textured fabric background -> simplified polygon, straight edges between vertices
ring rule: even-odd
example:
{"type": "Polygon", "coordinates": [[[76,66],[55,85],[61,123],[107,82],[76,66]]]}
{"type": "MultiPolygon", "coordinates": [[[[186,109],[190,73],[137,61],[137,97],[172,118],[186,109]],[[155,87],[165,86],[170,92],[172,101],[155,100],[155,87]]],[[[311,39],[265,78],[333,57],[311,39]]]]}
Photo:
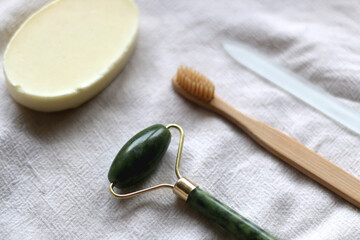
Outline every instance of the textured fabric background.
{"type": "MultiPolygon", "coordinates": [[[[107,172],[114,157],[122,145],[137,132],[154,123],[177,123],[185,129],[185,140],[181,172],[242,214],[281,239],[311,240],[360,239],[360,214],[359,210],[262,149],[240,130],[220,116],[192,104],[173,92],[170,80],[180,64],[192,66],[212,79],[216,86],[216,92],[225,100],[245,113],[286,133],[354,175],[360,178],[360,137],[335,123],[237,64],[222,50],[221,41],[226,39],[243,41],[266,54],[275,61],[298,73],[335,96],[356,111],[360,111],[360,22],[360,1],[316,0],[292,1],[249,0],[199,1],[155,1],[137,0],[140,14],[139,36],[135,52],[127,66],[108,88],[79,108],[62,112],[48,114],[31,111],[16,104],[8,94],[2,72],[0,79],[0,239],[228,239],[229,235],[192,210],[168,190],[160,190],[137,198],[121,201],[114,198],[108,192],[107,172]]],[[[45,0],[0,0],[0,52],[2,57],[7,43],[15,31],[26,18],[49,1],[45,0]]],[[[144,186],[162,182],[175,183],[174,165],[179,134],[174,130],[172,143],[159,169],[144,186]]]]}

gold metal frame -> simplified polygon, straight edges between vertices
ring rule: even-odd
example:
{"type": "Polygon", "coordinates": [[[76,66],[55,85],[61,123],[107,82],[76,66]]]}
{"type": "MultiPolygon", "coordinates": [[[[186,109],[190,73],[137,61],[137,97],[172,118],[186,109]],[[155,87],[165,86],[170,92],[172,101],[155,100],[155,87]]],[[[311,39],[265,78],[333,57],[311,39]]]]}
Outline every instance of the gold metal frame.
{"type": "Polygon", "coordinates": [[[133,197],[151,191],[162,188],[172,188],[174,193],[186,201],[188,196],[193,189],[198,187],[188,179],[181,176],[180,171],[179,171],[182,152],[184,139],[184,131],[179,125],[175,124],[170,124],[165,127],[168,129],[172,128],[176,128],[180,133],[180,137],[177,154],[175,168],[175,173],[178,179],[175,185],[164,183],[133,192],[128,193],[124,194],[119,194],[114,191],[114,183],[111,183],[109,187],[110,193],[115,197],[120,199],[124,199],[133,197]]]}

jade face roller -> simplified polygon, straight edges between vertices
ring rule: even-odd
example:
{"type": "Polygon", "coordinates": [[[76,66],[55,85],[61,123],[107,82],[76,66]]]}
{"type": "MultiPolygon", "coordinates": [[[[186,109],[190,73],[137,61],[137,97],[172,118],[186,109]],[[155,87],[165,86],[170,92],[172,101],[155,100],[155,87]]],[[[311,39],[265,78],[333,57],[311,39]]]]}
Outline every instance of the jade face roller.
{"type": "Polygon", "coordinates": [[[134,136],[124,145],[115,158],[111,166],[108,174],[108,178],[110,182],[110,191],[113,196],[120,199],[128,198],[150,191],[161,188],[171,188],[175,194],[196,210],[231,233],[239,239],[270,240],[274,240],[275,238],[233,210],[216,199],[208,193],[199,188],[197,185],[187,178],[182,176],[179,171],[184,135],[182,128],[175,124],[171,124],[166,127],[160,124],[156,124],[145,129],[134,136]],[[170,128],[176,128],[180,133],[180,138],[175,167],[175,172],[178,179],[175,185],[169,184],[161,184],[134,192],[123,194],[116,193],[113,187],[122,188],[129,187],[141,181],[153,172],[165,153],[169,145],[171,138],[170,128]]]}

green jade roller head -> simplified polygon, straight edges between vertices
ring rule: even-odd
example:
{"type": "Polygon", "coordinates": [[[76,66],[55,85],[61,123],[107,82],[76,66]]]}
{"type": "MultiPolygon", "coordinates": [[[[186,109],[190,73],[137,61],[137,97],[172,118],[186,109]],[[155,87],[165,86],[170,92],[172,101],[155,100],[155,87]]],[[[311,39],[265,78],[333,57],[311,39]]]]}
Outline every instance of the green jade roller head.
{"type": "Polygon", "coordinates": [[[250,240],[274,240],[275,238],[256,225],[245,218],[229,207],[225,205],[203,190],[190,180],[180,175],[179,168],[184,138],[184,134],[182,128],[175,124],[171,124],[166,127],[160,124],[155,124],[143,130],[130,139],[121,149],[115,158],[111,166],[108,174],[108,178],[110,182],[110,191],[113,196],[120,199],[129,198],[147,192],[161,188],[171,188],[173,192],[193,208],[234,235],[237,239],[250,240]],[[168,148],[171,138],[170,128],[176,128],[180,133],[180,138],[175,167],[175,172],[178,179],[175,185],[171,184],[161,184],[134,192],[123,194],[115,193],[114,186],[119,189],[129,187],[143,180],[147,177],[155,170],[168,148]]]}

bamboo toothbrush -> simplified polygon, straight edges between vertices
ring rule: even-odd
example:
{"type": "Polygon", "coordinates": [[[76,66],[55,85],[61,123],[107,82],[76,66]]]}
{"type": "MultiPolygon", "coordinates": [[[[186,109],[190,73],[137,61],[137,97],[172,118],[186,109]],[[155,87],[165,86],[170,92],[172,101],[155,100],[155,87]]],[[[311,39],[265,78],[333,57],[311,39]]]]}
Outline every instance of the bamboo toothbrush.
{"type": "Polygon", "coordinates": [[[258,143],[268,151],[294,167],[303,173],[332,191],[356,206],[360,208],[360,180],[345,171],[292,138],[277,130],[261,122],[247,116],[237,110],[225,102],[215,94],[215,86],[207,77],[196,71],[188,67],[181,66],[172,80],[174,89],[181,95],[191,101],[199,105],[215,112],[225,117],[239,127],[258,143]]]}

